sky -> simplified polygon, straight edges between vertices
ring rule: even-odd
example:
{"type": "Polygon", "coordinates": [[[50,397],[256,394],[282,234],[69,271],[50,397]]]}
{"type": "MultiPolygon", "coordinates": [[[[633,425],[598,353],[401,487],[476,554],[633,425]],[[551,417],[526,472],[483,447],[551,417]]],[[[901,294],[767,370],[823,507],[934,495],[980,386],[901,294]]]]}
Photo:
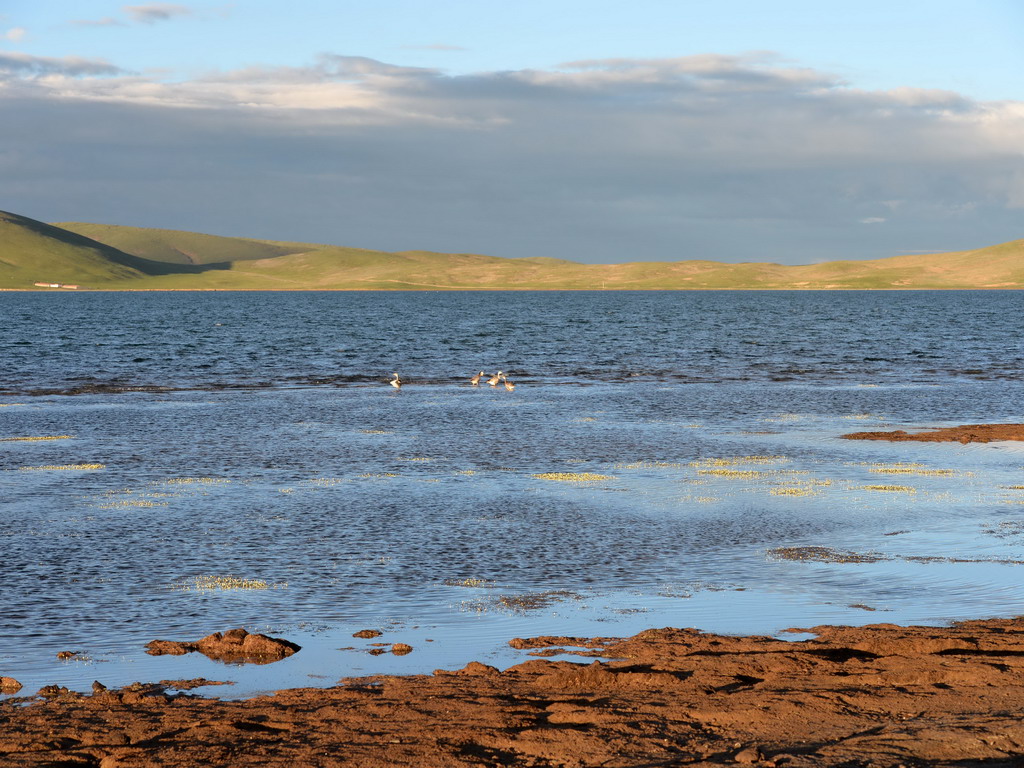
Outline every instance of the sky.
{"type": "Polygon", "coordinates": [[[859,2],[786,0],[544,0],[375,0],[108,2],[104,0],[0,0],[0,208],[47,221],[87,221],[372,248],[558,257],[593,263],[697,259],[802,263],[969,249],[1024,237],[1024,5],[1016,0],[863,0],[859,2]]]}

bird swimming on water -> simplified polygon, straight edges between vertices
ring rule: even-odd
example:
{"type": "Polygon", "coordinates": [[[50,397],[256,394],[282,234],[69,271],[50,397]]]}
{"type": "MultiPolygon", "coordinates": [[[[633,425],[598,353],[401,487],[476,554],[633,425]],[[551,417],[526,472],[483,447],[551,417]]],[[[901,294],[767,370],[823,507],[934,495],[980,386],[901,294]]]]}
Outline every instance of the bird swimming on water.
{"type": "Polygon", "coordinates": [[[488,384],[492,387],[496,387],[501,380],[503,373],[502,371],[498,371],[495,375],[488,379],[488,384]]]}
{"type": "Polygon", "coordinates": [[[402,383],[397,372],[393,373],[394,378],[388,382],[389,384],[396,389],[401,389],[402,383]]]}
{"type": "Polygon", "coordinates": [[[473,376],[470,380],[470,384],[473,386],[477,386],[481,378],[484,374],[484,371],[480,371],[479,373],[473,376]]]}
{"type": "Polygon", "coordinates": [[[503,382],[506,390],[510,392],[515,390],[515,384],[503,376],[503,382]]]}

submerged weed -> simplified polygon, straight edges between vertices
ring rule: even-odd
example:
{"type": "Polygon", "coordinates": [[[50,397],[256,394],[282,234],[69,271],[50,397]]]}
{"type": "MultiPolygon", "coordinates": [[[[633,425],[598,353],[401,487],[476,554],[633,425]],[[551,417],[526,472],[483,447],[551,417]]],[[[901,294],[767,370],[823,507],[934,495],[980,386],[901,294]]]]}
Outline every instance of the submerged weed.
{"type": "Polygon", "coordinates": [[[475,578],[468,578],[460,580],[450,579],[445,579],[443,583],[446,586],[460,587],[477,588],[481,588],[490,586],[494,586],[493,582],[489,582],[483,579],[475,578]]]}
{"type": "Polygon", "coordinates": [[[550,472],[546,473],[532,474],[533,477],[539,479],[566,482],[595,482],[615,479],[613,476],[599,474],[586,472],[585,473],[550,472]]]}
{"type": "Polygon", "coordinates": [[[748,456],[713,458],[705,458],[690,462],[688,466],[695,467],[729,467],[733,466],[775,464],[784,463],[789,461],[788,457],[781,455],[752,455],[748,456]]]}
{"type": "Polygon", "coordinates": [[[771,473],[762,471],[752,470],[722,469],[700,469],[697,474],[719,477],[750,479],[769,477],[771,473]]]}
{"type": "Polygon", "coordinates": [[[893,485],[868,485],[859,487],[860,490],[864,490],[889,492],[917,493],[917,489],[911,486],[893,485]]]}
{"type": "Polygon", "coordinates": [[[56,435],[54,436],[20,436],[16,437],[0,438],[0,442],[24,442],[49,441],[73,439],[74,435],[56,435]]]}
{"type": "Polygon", "coordinates": [[[950,477],[954,475],[954,470],[950,469],[927,469],[924,464],[916,463],[895,463],[893,464],[873,464],[869,466],[869,472],[877,474],[900,475],[931,476],[937,476],[950,477]]]}
{"type": "Polygon", "coordinates": [[[614,468],[618,470],[651,469],[680,469],[684,467],[683,463],[675,462],[651,461],[639,461],[630,463],[615,463],[614,468]]]}
{"type": "Polygon", "coordinates": [[[106,465],[97,463],[85,463],[81,464],[56,465],[26,466],[18,468],[23,471],[52,471],[75,470],[93,470],[104,469],[106,465]]]}
{"type": "Polygon", "coordinates": [[[176,485],[186,485],[193,484],[206,485],[230,483],[232,480],[225,478],[199,477],[184,477],[180,478],[173,478],[163,481],[167,484],[176,485]]]}
{"type": "Polygon", "coordinates": [[[272,584],[260,579],[247,579],[229,575],[218,576],[214,575],[203,575],[190,578],[178,587],[183,591],[240,590],[260,590],[286,588],[288,586],[287,582],[272,584]]]}
{"type": "Polygon", "coordinates": [[[98,505],[99,509],[143,508],[164,507],[168,506],[168,502],[155,502],[145,499],[127,499],[98,505]]]}

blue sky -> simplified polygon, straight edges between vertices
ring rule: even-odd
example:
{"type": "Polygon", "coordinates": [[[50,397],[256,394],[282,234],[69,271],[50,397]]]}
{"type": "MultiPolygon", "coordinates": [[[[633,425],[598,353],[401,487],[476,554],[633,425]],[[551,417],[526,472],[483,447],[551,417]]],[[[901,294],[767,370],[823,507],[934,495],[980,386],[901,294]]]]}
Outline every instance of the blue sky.
{"type": "Polygon", "coordinates": [[[48,220],[87,220],[383,248],[482,252],[508,256],[558,256],[586,261],[710,259],[802,262],[969,248],[1024,236],[1024,3],[1003,0],[904,2],[680,2],[380,0],[374,3],[244,0],[233,2],[109,2],[98,0],[0,0],[0,208],[48,220]]]}

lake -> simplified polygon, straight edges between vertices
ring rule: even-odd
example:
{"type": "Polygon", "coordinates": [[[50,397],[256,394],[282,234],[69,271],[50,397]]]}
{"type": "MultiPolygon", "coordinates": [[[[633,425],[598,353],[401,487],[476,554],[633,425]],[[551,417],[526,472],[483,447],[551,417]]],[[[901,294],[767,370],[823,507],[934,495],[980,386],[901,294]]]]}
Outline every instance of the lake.
{"type": "Polygon", "coordinates": [[[85,691],[95,678],[108,685],[203,676],[237,684],[199,689],[208,695],[241,696],[282,687],[330,685],[343,676],[456,668],[475,658],[502,667],[525,658],[506,646],[510,637],[542,634],[627,635],[652,626],[690,626],[717,632],[767,634],[825,623],[927,623],[1024,613],[1024,444],[901,444],[839,440],[852,431],[1024,421],[1024,295],[1013,292],[599,292],[319,293],[0,293],[0,607],[0,674],[19,678],[28,694],[52,682],[85,691]],[[288,638],[304,647],[296,656],[265,666],[226,666],[198,656],[149,657],[142,645],[156,638],[189,640],[237,626],[288,638]],[[378,642],[411,644],[413,653],[372,655],[372,642],[351,637],[367,627],[384,631],[378,642]],[[516,390],[468,385],[479,370],[506,371],[516,390]],[[846,556],[804,559],[787,554],[804,547],[828,548],[846,556]],[[400,392],[386,384],[394,370],[403,378],[400,392]],[[64,649],[82,652],[66,662],[54,656],[64,649]]]}

